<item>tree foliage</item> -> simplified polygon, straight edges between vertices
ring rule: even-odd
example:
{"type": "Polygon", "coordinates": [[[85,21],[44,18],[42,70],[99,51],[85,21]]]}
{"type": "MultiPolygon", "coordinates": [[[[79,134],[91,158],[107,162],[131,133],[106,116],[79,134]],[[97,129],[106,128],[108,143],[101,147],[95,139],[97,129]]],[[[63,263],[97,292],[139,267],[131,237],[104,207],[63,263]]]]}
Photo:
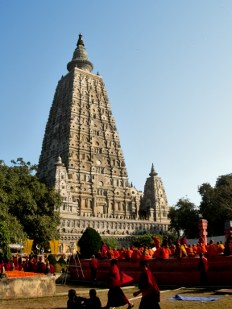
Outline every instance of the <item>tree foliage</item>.
{"type": "Polygon", "coordinates": [[[112,237],[104,237],[103,240],[106,245],[110,248],[118,248],[119,246],[119,242],[116,238],[112,237]]]}
{"type": "Polygon", "coordinates": [[[180,199],[174,207],[171,207],[169,212],[168,217],[170,220],[170,228],[174,230],[177,234],[179,237],[180,235],[180,231],[183,230],[184,234],[187,238],[195,238],[199,236],[198,225],[199,217],[199,213],[195,205],[192,203],[187,199],[180,199]]]}
{"type": "Polygon", "coordinates": [[[11,255],[9,247],[10,241],[10,235],[9,230],[7,224],[7,222],[1,221],[0,222],[0,257],[4,259],[10,259],[11,255]]]}
{"type": "Polygon", "coordinates": [[[224,233],[224,225],[227,220],[232,220],[232,174],[227,175],[219,176],[214,187],[207,183],[202,184],[199,189],[199,192],[202,198],[200,205],[200,212],[204,219],[208,220],[208,236],[223,235],[224,233]]]}
{"type": "Polygon", "coordinates": [[[132,245],[136,247],[136,248],[147,247],[149,248],[154,246],[153,235],[147,234],[143,234],[145,235],[140,235],[132,237],[132,242],[131,240],[132,245]]]}
{"type": "Polygon", "coordinates": [[[15,161],[12,161],[12,166],[8,166],[2,161],[0,161],[0,219],[4,218],[7,222],[7,228],[9,232],[10,242],[19,242],[27,237],[34,240],[35,243],[40,245],[51,239],[58,237],[57,231],[57,227],[59,223],[59,214],[58,210],[60,205],[61,200],[59,194],[53,189],[49,188],[36,177],[36,166],[24,161],[21,157],[15,161]]]}
{"type": "Polygon", "coordinates": [[[78,242],[78,244],[80,248],[80,253],[82,258],[90,258],[92,254],[97,254],[101,247],[102,241],[100,234],[94,229],[89,227],[84,231],[84,232],[78,242]]]}

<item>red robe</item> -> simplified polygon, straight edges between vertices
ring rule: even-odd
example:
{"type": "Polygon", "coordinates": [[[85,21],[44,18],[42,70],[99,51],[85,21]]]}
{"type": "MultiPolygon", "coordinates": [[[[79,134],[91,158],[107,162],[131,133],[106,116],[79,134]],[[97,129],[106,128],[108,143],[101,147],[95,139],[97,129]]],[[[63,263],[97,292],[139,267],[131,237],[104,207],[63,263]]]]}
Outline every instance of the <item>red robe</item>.
{"type": "Polygon", "coordinates": [[[129,301],[128,299],[124,294],[121,288],[120,287],[123,283],[121,280],[121,274],[119,269],[117,265],[115,264],[116,265],[112,265],[109,274],[108,283],[109,287],[108,296],[107,308],[112,307],[117,307],[122,306],[129,303],[129,301]]]}
{"type": "Polygon", "coordinates": [[[160,291],[155,278],[152,273],[149,269],[145,269],[140,276],[139,283],[139,289],[140,289],[142,293],[142,297],[139,309],[146,309],[161,308],[159,307],[160,297],[160,291]]]}

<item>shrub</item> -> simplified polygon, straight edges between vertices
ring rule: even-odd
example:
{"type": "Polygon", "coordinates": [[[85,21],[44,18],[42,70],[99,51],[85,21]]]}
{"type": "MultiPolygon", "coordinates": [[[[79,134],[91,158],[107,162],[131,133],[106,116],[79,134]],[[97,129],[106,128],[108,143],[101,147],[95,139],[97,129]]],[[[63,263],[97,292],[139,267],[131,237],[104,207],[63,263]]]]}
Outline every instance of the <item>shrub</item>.
{"type": "Polygon", "coordinates": [[[84,232],[78,242],[80,249],[81,258],[90,258],[92,254],[97,254],[101,247],[102,240],[100,235],[95,229],[88,227],[84,232]]]}
{"type": "Polygon", "coordinates": [[[153,238],[152,240],[152,235],[146,234],[147,235],[142,235],[136,236],[132,238],[132,245],[138,248],[143,247],[153,247],[154,245],[153,238]]]}

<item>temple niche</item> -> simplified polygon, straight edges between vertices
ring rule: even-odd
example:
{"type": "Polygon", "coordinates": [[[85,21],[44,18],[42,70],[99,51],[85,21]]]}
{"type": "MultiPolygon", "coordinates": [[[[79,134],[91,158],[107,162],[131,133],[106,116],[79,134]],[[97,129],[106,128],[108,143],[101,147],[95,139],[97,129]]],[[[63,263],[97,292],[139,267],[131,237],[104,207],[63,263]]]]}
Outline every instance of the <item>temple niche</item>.
{"type": "Polygon", "coordinates": [[[89,61],[81,33],[80,35],[72,59],[67,65],[68,73],[61,77],[56,88],[45,131],[38,168],[38,177],[46,181],[47,185],[54,186],[64,200],[60,209],[61,221],[60,233],[61,241],[69,242],[71,233],[73,239],[78,239],[85,228],[92,225],[100,234],[119,235],[127,234],[131,235],[141,233],[147,230],[156,232],[162,230],[167,230],[169,223],[167,219],[168,209],[166,196],[161,179],[154,170],[153,165],[150,175],[145,184],[144,193],[136,189],[129,181],[125,162],[118,134],[103,79],[100,75],[93,73],[93,64],[89,61]],[[142,221],[147,221],[146,227],[142,221]]]}

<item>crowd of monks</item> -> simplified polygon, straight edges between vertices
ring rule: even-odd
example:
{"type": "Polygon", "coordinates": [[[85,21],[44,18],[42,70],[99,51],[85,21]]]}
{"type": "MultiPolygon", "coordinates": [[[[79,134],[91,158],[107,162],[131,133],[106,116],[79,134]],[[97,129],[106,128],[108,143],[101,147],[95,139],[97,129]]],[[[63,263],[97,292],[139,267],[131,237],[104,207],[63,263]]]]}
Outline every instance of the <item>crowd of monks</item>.
{"type": "MultiPolygon", "coordinates": [[[[115,249],[116,248],[110,248],[105,244],[103,244],[101,249],[96,256],[97,259],[110,259],[123,260],[135,262],[144,260],[157,259],[182,258],[185,257],[199,257],[200,253],[209,258],[221,255],[225,255],[227,256],[232,255],[232,239],[224,243],[220,242],[215,243],[212,239],[207,245],[199,242],[199,243],[191,245],[187,243],[185,239],[178,240],[175,245],[160,244],[160,243],[154,240],[154,246],[149,248],[147,247],[141,247],[139,248],[135,247],[115,249]]],[[[55,273],[55,267],[46,258],[39,256],[40,257],[30,256],[23,259],[21,256],[15,255],[12,260],[5,262],[7,261],[0,260],[0,274],[5,270],[22,270],[30,272],[49,273],[55,273]]]]}
{"type": "Polygon", "coordinates": [[[19,255],[15,255],[11,260],[7,261],[0,260],[0,273],[2,273],[5,271],[9,271],[16,270],[28,272],[34,272],[47,274],[51,273],[51,274],[55,273],[55,267],[45,258],[41,256],[37,257],[35,256],[31,256],[23,258],[19,255]]]}
{"type": "Polygon", "coordinates": [[[211,240],[207,245],[203,243],[199,243],[191,245],[188,245],[185,240],[181,240],[183,241],[179,241],[174,245],[157,245],[151,248],[145,247],[138,248],[134,247],[117,249],[108,248],[105,244],[102,249],[98,254],[96,258],[103,259],[112,259],[133,261],[134,262],[143,260],[156,259],[183,258],[181,257],[198,257],[201,253],[209,257],[213,257],[219,255],[232,255],[232,243],[226,244],[219,242],[215,243],[211,240]]]}

